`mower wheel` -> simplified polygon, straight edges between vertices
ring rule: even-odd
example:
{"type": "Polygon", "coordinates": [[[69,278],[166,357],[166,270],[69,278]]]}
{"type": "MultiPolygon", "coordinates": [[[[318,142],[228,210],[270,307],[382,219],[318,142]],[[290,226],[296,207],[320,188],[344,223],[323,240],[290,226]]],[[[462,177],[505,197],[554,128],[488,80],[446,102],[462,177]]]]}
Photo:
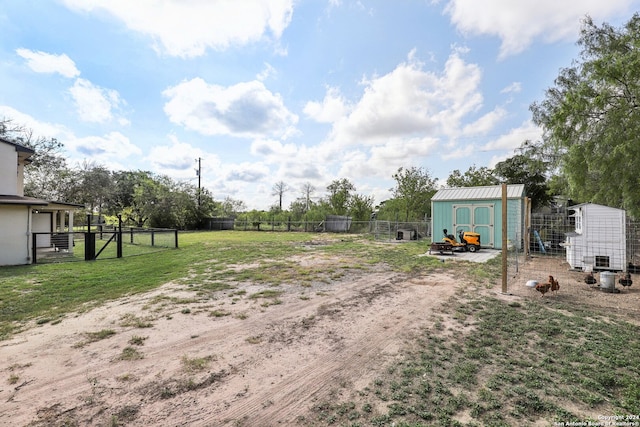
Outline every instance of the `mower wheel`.
{"type": "Polygon", "coordinates": [[[470,252],[475,253],[477,250],[479,248],[475,245],[470,245],[469,244],[468,249],[470,252]]]}

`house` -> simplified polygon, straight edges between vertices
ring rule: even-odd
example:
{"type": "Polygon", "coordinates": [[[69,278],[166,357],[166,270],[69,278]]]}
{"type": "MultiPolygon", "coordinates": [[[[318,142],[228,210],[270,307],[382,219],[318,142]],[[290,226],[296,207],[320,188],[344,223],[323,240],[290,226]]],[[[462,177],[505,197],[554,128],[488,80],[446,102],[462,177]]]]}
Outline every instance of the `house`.
{"type": "Polygon", "coordinates": [[[50,248],[54,246],[66,250],[73,251],[72,229],[74,211],[84,206],[74,204],[55,202],[24,196],[24,167],[30,163],[35,151],[29,148],[0,137],[0,265],[10,265],[29,264],[33,262],[33,250],[39,248],[50,248]]]}
{"type": "MultiPolygon", "coordinates": [[[[432,241],[441,241],[443,229],[447,229],[449,234],[457,235],[460,230],[469,231],[479,233],[482,247],[502,249],[502,185],[490,186],[447,188],[440,189],[431,199],[432,227],[432,241]]],[[[529,203],[525,196],[524,184],[507,185],[507,237],[509,241],[521,248],[526,237],[525,228],[525,218],[527,214],[529,203]]]]}
{"type": "Polygon", "coordinates": [[[566,240],[564,244],[566,251],[566,260],[572,269],[587,271],[600,271],[604,270],[617,271],[624,271],[626,267],[626,214],[624,210],[591,203],[585,203],[568,207],[575,222],[575,231],[566,234],[566,240]]]}

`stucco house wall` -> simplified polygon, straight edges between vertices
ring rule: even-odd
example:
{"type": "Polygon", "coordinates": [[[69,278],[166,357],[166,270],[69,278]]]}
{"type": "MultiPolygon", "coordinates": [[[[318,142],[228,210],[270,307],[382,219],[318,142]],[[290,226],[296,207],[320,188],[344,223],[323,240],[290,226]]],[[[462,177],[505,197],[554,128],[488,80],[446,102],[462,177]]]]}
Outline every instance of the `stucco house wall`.
{"type": "MultiPolygon", "coordinates": [[[[73,224],[73,211],[83,207],[79,205],[52,202],[24,196],[24,166],[30,163],[34,150],[0,137],[0,266],[7,265],[30,264],[32,260],[33,233],[47,228],[45,232],[62,231],[64,224],[58,224],[51,220],[43,222],[39,216],[36,224],[39,228],[34,231],[34,215],[41,215],[48,211],[50,219],[69,213],[69,224],[73,224]]],[[[50,240],[44,235],[38,237],[38,247],[50,246],[50,240]]],[[[72,236],[69,232],[70,246],[72,248],[72,236]]]]}
{"type": "Polygon", "coordinates": [[[15,146],[0,142],[0,194],[9,195],[18,195],[18,171],[16,168],[18,161],[18,155],[15,146]]]}
{"type": "Polygon", "coordinates": [[[0,245],[0,265],[11,265],[26,264],[30,263],[31,236],[26,233],[29,228],[30,215],[26,206],[3,206],[0,210],[0,237],[2,241],[0,245]]]}

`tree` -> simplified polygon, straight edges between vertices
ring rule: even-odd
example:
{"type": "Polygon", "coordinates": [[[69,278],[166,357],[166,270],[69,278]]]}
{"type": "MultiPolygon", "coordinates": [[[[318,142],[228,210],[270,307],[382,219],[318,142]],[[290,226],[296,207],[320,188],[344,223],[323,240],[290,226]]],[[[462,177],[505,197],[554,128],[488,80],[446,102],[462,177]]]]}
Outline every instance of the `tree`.
{"type": "Polygon", "coordinates": [[[457,169],[452,172],[445,183],[449,187],[464,187],[487,186],[499,184],[499,180],[494,175],[492,170],[486,167],[477,168],[474,164],[463,174],[457,169]]]}
{"type": "Polygon", "coordinates": [[[292,216],[293,220],[301,220],[304,216],[309,210],[310,205],[307,204],[307,200],[304,198],[298,198],[290,203],[289,210],[292,216]]]}
{"type": "Polygon", "coordinates": [[[354,221],[369,221],[371,218],[371,214],[373,210],[373,204],[374,200],[373,197],[356,194],[354,194],[351,198],[349,205],[349,214],[354,221]]]}
{"type": "Polygon", "coordinates": [[[75,188],[75,199],[83,203],[89,208],[90,212],[97,210],[99,221],[102,215],[102,210],[104,205],[110,197],[112,190],[112,180],[111,173],[106,167],[90,162],[85,161],[81,167],[77,170],[75,175],[78,180],[78,184],[75,188]]]}
{"type": "Polygon", "coordinates": [[[271,195],[275,195],[278,196],[279,200],[277,207],[279,211],[282,211],[282,205],[283,197],[284,193],[288,191],[289,190],[289,186],[283,181],[278,181],[280,182],[275,183],[273,187],[272,186],[272,191],[271,195]]]}
{"type": "Polygon", "coordinates": [[[537,209],[548,204],[552,198],[548,182],[547,175],[550,165],[550,161],[546,160],[547,156],[542,150],[542,146],[538,144],[533,144],[526,140],[516,151],[517,154],[510,158],[497,164],[494,169],[494,174],[498,177],[502,178],[502,182],[509,184],[524,184],[526,197],[531,197],[532,209],[537,209]]]}
{"type": "Polygon", "coordinates": [[[533,121],[544,129],[544,144],[555,152],[558,164],[566,178],[570,198],[599,203],[628,210],[634,216],[640,216],[640,181],[638,171],[640,167],[640,34],[640,16],[637,12],[622,28],[615,28],[605,23],[600,28],[588,17],[584,20],[578,44],[581,48],[580,58],[570,67],[562,69],[555,81],[555,86],[547,90],[545,99],[541,102],[532,104],[533,121]]]}
{"type": "Polygon", "coordinates": [[[150,218],[153,214],[159,197],[158,184],[151,173],[143,172],[136,177],[138,179],[133,186],[132,197],[129,205],[122,209],[123,220],[134,223],[137,227],[142,227],[146,225],[150,218]]]}
{"type": "Polygon", "coordinates": [[[59,154],[64,145],[55,138],[35,137],[33,131],[21,125],[15,124],[11,119],[3,118],[0,122],[0,135],[6,139],[32,149],[36,152],[31,158],[31,162],[25,169],[25,181],[24,191],[26,195],[53,201],[72,201],[71,194],[75,183],[73,171],[67,166],[66,160],[59,154]]]}
{"type": "Polygon", "coordinates": [[[243,201],[234,199],[229,196],[227,196],[221,204],[220,208],[220,212],[221,216],[226,217],[235,217],[241,212],[246,211],[246,205],[243,201]]]}
{"type": "Polygon", "coordinates": [[[24,192],[26,195],[51,201],[80,202],[74,198],[75,190],[77,183],[77,175],[73,170],[68,167],[64,158],[60,156],[55,156],[51,155],[46,161],[42,161],[43,157],[39,156],[38,162],[29,164],[25,167],[24,192]]]}
{"type": "Polygon", "coordinates": [[[432,178],[427,170],[423,168],[412,167],[408,169],[400,167],[397,172],[393,176],[397,184],[395,188],[391,189],[395,198],[397,199],[397,206],[404,211],[405,221],[409,221],[409,219],[423,219],[425,215],[430,215],[430,205],[431,197],[435,194],[436,190],[437,178],[432,178]]]}
{"type": "Polygon", "coordinates": [[[329,192],[328,202],[334,215],[346,215],[348,211],[351,195],[356,189],[354,185],[346,178],[335,180],[326,188],[329,192]]]}
{"type": "Polygon", "coordinates": [[[312,203],[311,199],[314,192],[315,192],[315,188],[311,183],[307,182],[307,183],[303,184],[302,189],[303,196],[305,201],[305,212],[309,210],[311,207],[311,203],[312,203]]]}
{"type": "Polygon", "coordinates": [[[151,172],[137,170],[139,171],[117,171],[112,173],[113,188],[106,206],[106,212],[110,215],[116,215],[122,213],[123,209],[132,206],[134,201],[135,189],[146,181],[153,180],[153,175],[151,172]]]}

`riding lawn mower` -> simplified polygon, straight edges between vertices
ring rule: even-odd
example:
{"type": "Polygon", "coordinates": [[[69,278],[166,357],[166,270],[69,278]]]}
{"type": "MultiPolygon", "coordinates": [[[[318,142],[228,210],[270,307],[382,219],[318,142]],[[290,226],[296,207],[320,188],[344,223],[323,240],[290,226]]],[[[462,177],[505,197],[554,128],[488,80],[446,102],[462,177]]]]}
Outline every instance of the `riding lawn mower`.
{"type": "Polygon", "coordinates": [[[458,231],[459,243],[453,234],[448,234],[448,229],[443,229],[444,236],[443,241],[449,243],[454,248],[463,249],[464,251],[475,252],[480,249],[481,245],[480,238],[480,234],[473,232],[461,230],[458,231]]]}

